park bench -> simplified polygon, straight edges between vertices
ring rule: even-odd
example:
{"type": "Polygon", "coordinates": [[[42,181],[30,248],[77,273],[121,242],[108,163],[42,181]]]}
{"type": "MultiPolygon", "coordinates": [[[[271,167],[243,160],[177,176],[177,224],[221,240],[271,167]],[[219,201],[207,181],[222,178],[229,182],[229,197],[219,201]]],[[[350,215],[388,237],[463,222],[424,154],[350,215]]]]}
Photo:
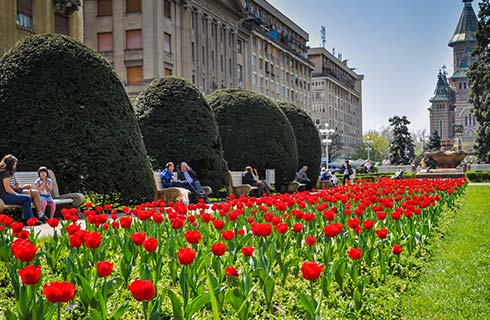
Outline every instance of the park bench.
{"type": "Polygon", "coordinates": [[[292,193],[303,190],[306,186],[306,184],[303,184],[296,181],[291,181],[287,186],[287,191],[288,193],[292,193]]]}
{"type": "MultiPolygon", "coordinates": [[[[56,204],[57,208],[78,208],[85,202],[85,198],[83,194],[79,193],[72,193],[60,195],[57,182],[56,176],[52,170],[48,170],[49,174],[49,177],[52,181],[53,185],[53,189],[51,194],[56,204]]],[[[34,182],[38,177],[38,172],[17,172],[16,177],[20,185],[30,184],[34,186],[34,182]]],[[[22,210],[22,205],[11,205],[5,204],[0,198],[0,212],[3,212],[5,210],[14,210],[18,209],[22,210]]]]}
{"type": "Polygon", "coordinates": [[[254,190],[258,190],[258,188],[254,186],[252,186],[248,184],[243,184],[242,181],[243,172],[241,171],[228,171],[229,175],[229,183],[228,194],[234,194],[237,196],[243,195],[247,196],[251,193],[250,192],[254,190]]]}
{"type": "MultiPolygon", "coordinates": [[[[154,172],[153,176],[155,184],[155,191],[154,198],[155,200],[160,199],[165,202],[175,202],[181,194],[184,198],[184,202],[189,202],[189,197],[190,191],[184,188],[175,187],[171,187],[165,188],[162,181],[161,176],[160,177],[161,172],[154,172]]],[[[208,197],[212,192],[212,188],[208,186],[202,186],[203,190],[208,197]]],[[[173,172],[174,178],[177,179],[177,172],[173,172]]]]}

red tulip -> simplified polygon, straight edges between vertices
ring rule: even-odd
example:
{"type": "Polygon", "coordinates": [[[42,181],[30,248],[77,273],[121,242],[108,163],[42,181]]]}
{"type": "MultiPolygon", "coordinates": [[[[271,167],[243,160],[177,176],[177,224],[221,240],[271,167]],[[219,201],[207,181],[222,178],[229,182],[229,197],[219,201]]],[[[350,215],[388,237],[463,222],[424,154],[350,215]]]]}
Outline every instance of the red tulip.
{"type": "Polygon", "coordinates": [[[23,230],[24,226],[22,222],[15,222],[11,224],[11,228],[13,233],[17,233],[23,230]]]}
{"type": "Polygon", "coordinates": [[[228,241],[233,239],[235,235],[235,233],[233,231],[229,230],[222,232],[222,236],[224,240],[228,240],[228,241]]]}
{"type": "Polygon", "coordinates": [[[137,301],[151,301],[155,295],[156,291],[154,286],[151,280],[136,280],[128,286],[128,288],[133,296],[137,301]]]}
{"type": "Polygon", "coordinates": [[[134,244],[138,246],[142,245],[144,241],[146,238],[146,233],[142,232],[136,232],[131,235],[130,238],[134,243],[134,244]]]}
{"type": "Polygon", "coordinates": [[[348,254],[352,260],[357,260],[361,259],[362,255],[362,249],[355,248],[351,248],[348,252],[348,254]]]}
{"type": "Polygon", "coordinates": [[[80,225],[72,224],[65,227],[65,228],[68,234],[71,235],[75,234],[75,233],[81,229],[80,225]]]}
{"type": "Polygon", "coordinates": [[[121,217],[119,220],[121,227],[122,228],[127,229],[131,228],[132,222],[132,218],[130,217],[121,217]]]}
{"type": "Polygon", "coordinates": [[[307,236],[305,240],[305,242],[308,244],[306,245],[313,246],[316,242],[316,237],[314,236],[307,236]]]}
{"type": "Polygon", "coordinates": [[[298,233],[300,233],[302,231],[303,227],[303,225],[301,224],[294,224],[293,227],[293,232],[298,233]]]}
{"type": "Polygon", "coordinates": [[[392,249],[392,253],[396,255],[398,255],[402,252],[402,248],[397,244],[395,244],[392,249]]]}
{"type": "Polygon", "coordinates": [[[195,230],[188,230],[184,235],[186,239],[189,244],[195,244],[199,243],[202,239],[202,235],[199,231],[195,230]]]}
{"type": "Polygon", "coordinates": [[[101,242],[101,234],[96,231],[92,231],[94,232],[88,232],[84,235],[84,239],[86,247],[90,249],[95,249],[99,247],[101,242]]]}
{"type": "Polygon", "coordinates": [[[323,265],[319,265],[315,262],[304,262],[302,265],[301,269],[303,276],[306,280],[315,281],[319,278],[321,273],[324,268],[324,266],[323,265]]]}
{"type": "Polygon", "coordinates": [[[262,224],[258,223],[252,223],[251,226],[252,234],[255,236],[270,236],[272,232],[272,227],[270,224],[266,223],[262,224]]]}
{"type": "Polygon", "coordinates": [[[37,222],[38,219],[36,217],[32,217],[27,220],[27,225],[30,226],[34,226],[37,222]]]}
{"type": "Polygon", "coordinates": [[[225,224],[223,220],[216,220],[212,221],[212,222],[216,230],[222,230],[224,228],[225,224]]]}
{"type": "Polygon", "coordinates": [[[226,251],[226,245],[220,242],[213,244],[211,248],[214,255],[217,256],[222,256],[226,251]]]}
{"type": "Polygon", "coordinates": [[[108,261],[102,261],[97,263],[97,270],[99,277],[104,277],[109,276],[112,272],[114,264],[108,261]]]}
{"type": "Polygon", "coordinates": [[[238,277],[239,275],[238,271],[232,266],[225,268],[225,272],[227,277],[238,277]]]}
{"type": "Polygon", "coordinates": [[[77,233],[77,234],[72,235],[69,237],[69,241],[70,247],[74,248],[78,248],[82,245],[83,241],[83,235],[77,233]]]}
{"type": "Polygon", "coordinates": [[[388,229],[384,228],[382,229],[380,229],[376,230],[376,235],[381,239],[385,239],[388,233],[388,229]]]}
{"type": "Polygon", "coordinates": [[[67,282],[53,282],[49,284],[45,284],[43,290],[47,300],[52,303],[68,302],[72,299],[75,293],[75,285],[71,283],[67,282]]]}
{"type": "Polygon", "coordinates": [[[374,226],[374,221],[369,219],[368,219],[364,221],[363,226],[366,230],[369,230],[373,228],[374,226]]]}
{"type": "Polygon", "coordinates": [[[249,246],[246,246],[241,249],[244,256],[248,257],[252,256],[254,252],[254,248],[249,246]]]}
{"type": "Polygon", "coordinates": [[[24,285],[31,285],[36,284],[39,282],[40,276],[41,266],[29,265],[18,271],[18,275],[19,274],[24,285]]]}
{"type": "Polygon", "coordinates": [[[59,220],[56,218],[51,218],[47,220],[47,224],[53,228],[54,228],[58,227],[59,223],[59,220]]]}
{"type": "Polygon", "coordinates": [[[19,260],[23,262],[29,262],[33,260],[35,256],[37,249],[29,240],[19,239],[18,239],[14,241],[13,242],[11,246],[11,250],[14,256],[19,260]]]}
{"type": "Polygon", "coordinates": [[[323,230],[326,236],[331,238],[336,236],[340,234],[342,232],[343,226],[342,224],[338,223],[335,223],[327,225],[323,228],[323,230]]]}
{"type": "Polygon", "coordinates": [[[189,248],[182,248],[177,252],[179,263],[183,265],[191,265],[194,260],[197,253],[196,251],[189,248]]]}
{"type": "Polygon", "coordinates": [[[152,237],[149,238],[148,238],[143,242],[143,246],[146,251],[148,252],[152,252],[156,251],[158,243],[158,241],[156,238],[152,237]]]}

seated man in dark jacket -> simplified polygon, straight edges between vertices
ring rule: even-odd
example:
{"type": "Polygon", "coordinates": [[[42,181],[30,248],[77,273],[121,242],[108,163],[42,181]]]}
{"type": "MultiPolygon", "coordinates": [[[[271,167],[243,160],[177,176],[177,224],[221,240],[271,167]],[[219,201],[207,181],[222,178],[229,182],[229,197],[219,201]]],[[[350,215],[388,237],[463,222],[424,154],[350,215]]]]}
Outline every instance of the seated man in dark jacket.
{"type": "Polygon", "coordinates": [[[191,191],[195,196],[196,202],[199,198],[203,198],[206,202],[208,201],[206,193],[203,190],[200,182],[197,178],[197,174],[195,172],[186,162],[182,162],[180,166],[180,170],[178,173],[178,180],[184,183],[185,185],[184,187],[191,191]]]}

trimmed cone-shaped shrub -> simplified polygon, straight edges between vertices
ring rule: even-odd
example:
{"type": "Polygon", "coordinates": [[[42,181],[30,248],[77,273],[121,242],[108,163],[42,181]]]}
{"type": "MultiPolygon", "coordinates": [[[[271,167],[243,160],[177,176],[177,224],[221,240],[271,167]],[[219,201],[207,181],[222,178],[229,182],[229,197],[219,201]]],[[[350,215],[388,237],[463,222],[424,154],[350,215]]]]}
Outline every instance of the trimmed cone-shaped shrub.
{"type": "Polygon", "coordinates": [[[0,154],[12,153],[19,158],[18,171],[35,170],[43,164],[54,171],[62,192],[78,192],[108,194],[117,194],[123,200],[137,200],[152,197],[153,187],[151,168],[132,106],[121,83],[107,61],[91,49],[68,37],[52,34],[43,34],[26,38],[0,58],[0,109],[4,127],[0,136],[0,154]]]}
{"type": "Polygon", "coordinates": [[[223,158],[223,151],[217,123],[214,114],[199,89],[187,80],[173,77],[168,77],[155,80],[140,93],[135,102],[135,106],[141,130],[148,154],[155,168],[164,168],[166,162],[173,161],[177,166],[183,161],[187,162],[196,172],[202,185],[209,185],[216,191],[226,185],[227,180],[226,176],[227,166],[223,158]]]}
{"type": "Polygon", "coordinates": [[[279,103],[278,105],[285,114],[292,126],[295,134],[298,152],[298,166],[308,165],[308,169],[307,173],[310,179],[315,183],[318,179],[320,171],[319,169],[321,162],[321,143],[318,132],[314,123],[307,113],[295,105],[288,103],[279,103]]]}
{"type": "Polygon", "coordinates": [[[223,144],[224,156],[231,170],[243,170],[246,164],[258,168],[259,174],[263,176],[265,169],[275,169],[276,184],[286,184],[294,179],[298,164],[296,141],[292,127],[285,115],[271,100],[264,96],[250,91],[239,89],[223,89],[215,92],[208,96],[209,103],[215,113],[218,122],[219,130],[223,144]]]}

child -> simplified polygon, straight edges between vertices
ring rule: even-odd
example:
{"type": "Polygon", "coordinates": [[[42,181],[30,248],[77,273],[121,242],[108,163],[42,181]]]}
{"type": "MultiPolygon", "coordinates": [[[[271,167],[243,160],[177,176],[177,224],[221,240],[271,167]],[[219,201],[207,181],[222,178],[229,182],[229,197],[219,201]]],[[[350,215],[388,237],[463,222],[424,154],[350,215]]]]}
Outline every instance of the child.
{"type": "Polygon", "coordinates": [[[42,212],[46,211],[45,210],[47,205],[49,205],[51,210],[50,211],[50,218],[53,218],[56,208],[56,204],[51,196],[51,192],[53,189],[52,181],[49,177],[48,169],[45,167],[40,167],[38,170],[38,174],[39,178],[35,182],[35,187],[39,190],[41,201],[42,212]]]}

